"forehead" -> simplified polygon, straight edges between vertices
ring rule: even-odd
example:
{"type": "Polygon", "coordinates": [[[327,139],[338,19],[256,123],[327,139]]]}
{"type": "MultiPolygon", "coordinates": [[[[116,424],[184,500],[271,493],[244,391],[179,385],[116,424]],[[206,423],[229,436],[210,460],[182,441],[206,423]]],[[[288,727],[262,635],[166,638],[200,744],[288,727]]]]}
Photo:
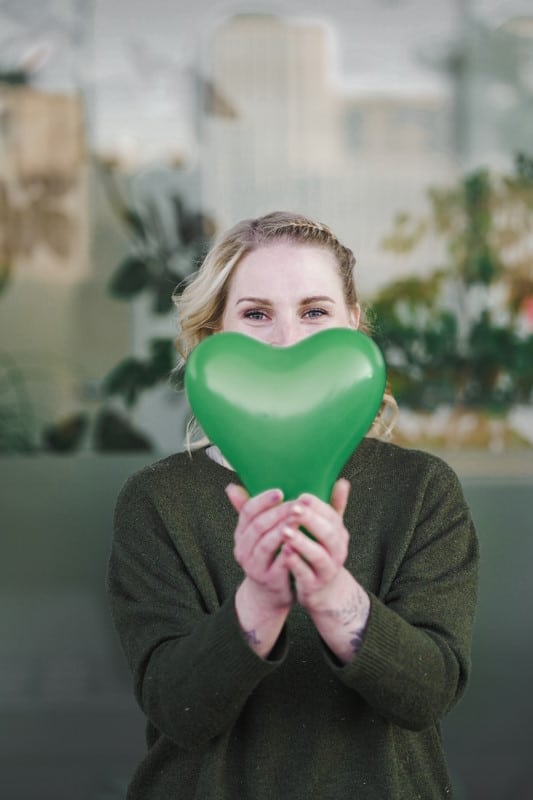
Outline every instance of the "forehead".
{"type": "Polygon", "coordinates": [[[321,288],[342,293],[342,285],[336,260],[334,254],[328,249],[319,245],[282,241],[277,241],[262,245],[247,254],[241,259],[232,276],[230,287],[230,293],[246,288],[263,287],[274,289],[278,287],[293,288],[299,287],[305,292],[312,289],[313,293],[321,288]]]}

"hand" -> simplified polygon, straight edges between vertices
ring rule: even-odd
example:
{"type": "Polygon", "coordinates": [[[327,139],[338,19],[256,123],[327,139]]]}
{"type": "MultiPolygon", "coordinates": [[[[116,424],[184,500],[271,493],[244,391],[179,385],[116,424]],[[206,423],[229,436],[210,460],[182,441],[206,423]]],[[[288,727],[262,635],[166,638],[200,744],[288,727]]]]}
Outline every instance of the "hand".
{"type": "Polygon", "coordinates": [[[244,571],[248,584],[245,594],[248,600],[259,606],[266,612],[275,609],[290,608],[294,600],[290,585],[290,573],[283,554],[284,546],[284,529],[294,517],[291,503],[282,503],[282,492],[277,489],[266,491],[250,499],[248,494],[244,488],[234,484],[229,484],[226,493],[235,510],[240,514],[234,537],[234,557],[244,571]]]}
{"type": "Polygon", "coordinates": [[[350,491],[350,484],[346,479],[340,479],[333,488],[330,505],[309,494],[302,494],[292,506],[292,514],[297,521],[284,526],[282,540],[285,544],[283,548],[284,560],[293,576],[298,602],[313,615],[329,610],[335,603],[340,592],[346,581],[346,571],[344,565],[348,551],[349,535],[343,523],[343,517],[350,491]],[[313,539],[300,530],[300,525],[311,535],[313,539]]]}

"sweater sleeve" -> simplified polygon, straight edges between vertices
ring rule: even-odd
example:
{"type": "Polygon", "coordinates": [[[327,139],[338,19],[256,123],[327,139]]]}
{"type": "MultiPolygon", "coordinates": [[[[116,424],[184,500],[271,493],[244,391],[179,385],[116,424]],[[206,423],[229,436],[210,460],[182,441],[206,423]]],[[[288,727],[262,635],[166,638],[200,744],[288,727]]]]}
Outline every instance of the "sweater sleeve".
{"type": "Polygon", "coordinates": [[[249,695],[260,681],[275,669],[284,658],[286,645],[283,633],[268,661],[258,657],[246,643],[235,613],[233,596],[226,599],[218,608],[207,610],[202,593],[186,568],[149,496],[141,489],[135,477],[126,483],[117,501],[112,545],[108,573],[108,587],[113,619],[133,675],[135,695],[140,706],[154,727],[185,749],[197,747],[228,729],[237,718],[249,695]]]}
{"type": "Polygon", "coordinates": [[[477,595],[479,553],[477,538],[459,482],[454,472],[442,462],[435,461],[425,488],[411,539],[393,581],[382,597],[370,593],[371,608],[363,643],[355,658],[342,668],[327,655],[328,662],[344,683],[359,693],[380,715],[405,728],[418,731],[434,724],[453,707],[464,691],[469,676],[471,635],[477,595]]]}

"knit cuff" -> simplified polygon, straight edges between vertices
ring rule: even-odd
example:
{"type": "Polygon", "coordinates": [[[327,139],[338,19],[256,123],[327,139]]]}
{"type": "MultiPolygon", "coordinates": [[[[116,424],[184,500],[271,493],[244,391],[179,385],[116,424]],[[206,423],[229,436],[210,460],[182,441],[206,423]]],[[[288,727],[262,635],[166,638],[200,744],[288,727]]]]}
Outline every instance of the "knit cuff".
{"type": "Polygon", "coordinates": [[[353,659],[349,663],[342,665],[333,657],[326,652],[326,659],[330,666],[344,683],[354,689],[363,689],[367,686],[375,687],[386,673],[390,673],[391,663],[397,662],[399,631],[398,627],[403,621],[393,612],[389,609],[373,593],[368,593],[370,598],[370,611],[364,636],[359,649],[353,659]]]}
{"type": "Polygon", "coordinates": [[[233,593],[223,604],[212,620],[212,629],[209,633],[212,647],[217,655],[217,660],[223,670],[228,676],[232,674],[239,677],[240,681],[246,683],[248,679],[253,683],[268,674],[279,666],[286,657],[288,649],[288,638],[284,627],[273,649],[267,658],[261,658],[249,645],[240,626],[235,608],[235,597],[233,593]]]}

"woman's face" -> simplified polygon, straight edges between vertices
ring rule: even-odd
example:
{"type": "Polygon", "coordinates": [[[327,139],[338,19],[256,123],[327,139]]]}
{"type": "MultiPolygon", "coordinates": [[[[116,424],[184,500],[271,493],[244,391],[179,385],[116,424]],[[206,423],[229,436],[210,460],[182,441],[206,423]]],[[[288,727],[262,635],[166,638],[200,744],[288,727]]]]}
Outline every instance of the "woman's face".
{"type": "Polygon", "coordinates": [[[359,308],[349,309],[346,305],[334,255],[327,249],[317,246],[284,241],[280,241],[259,247],[243,258],[232,276],[220,330],[242,333],[275,346],[289,346],[321,330],[336,327],[348,327],[357,328],[359,320],[359,308]]]}

